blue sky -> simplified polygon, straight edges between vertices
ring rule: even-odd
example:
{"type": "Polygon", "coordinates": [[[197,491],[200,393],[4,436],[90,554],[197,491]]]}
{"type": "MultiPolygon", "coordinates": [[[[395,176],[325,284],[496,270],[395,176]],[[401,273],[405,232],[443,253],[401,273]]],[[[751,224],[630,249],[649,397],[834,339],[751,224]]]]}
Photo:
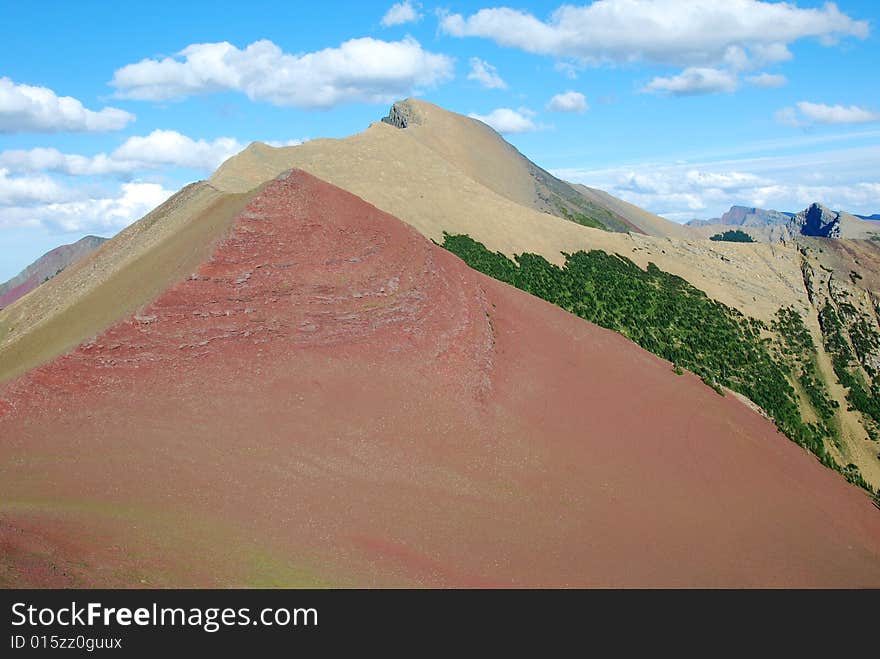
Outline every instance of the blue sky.
{"type": "Polygon", "coordinates": [[[391,100],[414,95],[492,124],[528,157],[565,178],[601,188],[677,221],[717,216],[734,203],[796,211],[814,200],[859,213],[880,213],[880,49],[877,5],[868,1],[770,3],[757,0],[607,0],[563,6],[553,2],[390,2],[280,3],[254,2],[96,2],[4,3],[0,34],[0,282],[49,249],[89,233],[110,236],[188,182],[206,177],[218,163],[254,139],[283,145],[315,137],[340,137],[357,132],[386,113],[391,100]]]}

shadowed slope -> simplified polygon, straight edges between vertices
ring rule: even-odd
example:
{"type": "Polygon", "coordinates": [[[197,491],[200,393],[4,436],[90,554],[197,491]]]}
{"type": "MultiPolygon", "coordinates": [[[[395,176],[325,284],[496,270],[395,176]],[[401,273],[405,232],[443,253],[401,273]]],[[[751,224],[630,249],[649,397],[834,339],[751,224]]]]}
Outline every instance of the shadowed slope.
{"type": "Polygon", "coordinates": [[[189,278],[168,288],[152,304],[73,351],[0,388],[0,533],[10,549],[0,559],[7,584],[45,583],[45,561],[73,566],[73,584],[224,585],[801,585],[880,585],[880,516],[862,494],[822,467],[733,397],[720,397],[691,375],[674,376],[669,365],[622,338],[477,273],[395,218],[301,171],[271,182],[240,214],[230,235],[189,278]]]}

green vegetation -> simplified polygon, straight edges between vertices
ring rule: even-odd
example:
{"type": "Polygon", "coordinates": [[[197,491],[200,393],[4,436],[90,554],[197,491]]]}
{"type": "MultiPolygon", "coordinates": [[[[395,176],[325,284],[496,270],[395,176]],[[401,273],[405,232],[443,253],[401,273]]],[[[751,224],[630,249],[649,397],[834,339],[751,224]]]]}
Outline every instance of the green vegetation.
{"type": "MultiPolygon", "coordinates": [[[[793,308],[787,307],[777,312],[772,328],[781,338],[786,348],[786,355],[790,361],[790,367],[819,417],[825,422],[833,418],[839,406],[838,402],[831,398],[818,372],[815,344],[800,315],[793,308]]],[[[833,437],[835,433],[831,429],[826,427],[826,434],[833,437]]]]}
{"type": "Polygon", "coordinates": [[[583,212],[577,211],[572,212],[561,204],[557,204],[557,210],[561,213],[564,218],[568,220],[584,226],[600,229],[608,231],[608,227],[601,221],[583,212]]]}
{"type": "Polygon", "coordinates": [[[718,234],[713,235],[709,239],[713,241],[738,242],[743,243],[752,243],[756,242],[748,233],[738,230],[728,230],[718,234]]]}
{"type": "Polygon", "coordinates": [[[624,256],[595,251],[565,254],[566,264],[560,268],[540,256],[526,253],[511,259],[501,253],[493,253],[466,235],[444,235],[443,247],[461,257],[470,267],[555,304],[587,320],[623,334],[646,349],[672,362],[676,373],[684,366],[722,395],[725,386],[744,395],[761,407],[790,439],[814,453],[823,464],[842,473],[847,479],[871,491],[856,469],[842,468],[826,450],[825,440],[834,438],[826,423],[806,423],[801,416],[798,399],[788,377],[799,377],[807,394],[822,419],[833,417],[834,402],[829,399],[813,364],[816,347],[796,311],[787,309],[774,324],[803,355],[797,375],[785,361],[766,324],[712,299],[680,277],[666,273],[650,262],[645,271],[624,256]]]}
{"type": "MultiPolygon", "coordinates": [[[[852,324],[850,336],[854,342],[852,348],[847,340],[844,327],[837,310],[830,303],[826,303],[819,315],[826,350],[831,357],[834,370],[839,382],[848,389],[847,398],[852,408],[860,412],[880,427],[880,389],[875,382],[869,385],[858,368],[859,362],[857,354],[872,344],[872,340],[876,340],[876,335],[867,328],[860,328],[857,322],[852,324]],[[869,333],[863,336],[862,329],[869,333]]],[[[841,311],[845,314],[858,313],[849,305],[841,305],[841,311]]],[[[869,428],[872,437],[876,438],[877,434],[876,428],[869,428]]],[[[869,371],[873,377],[873,369],[869,371]]]]}

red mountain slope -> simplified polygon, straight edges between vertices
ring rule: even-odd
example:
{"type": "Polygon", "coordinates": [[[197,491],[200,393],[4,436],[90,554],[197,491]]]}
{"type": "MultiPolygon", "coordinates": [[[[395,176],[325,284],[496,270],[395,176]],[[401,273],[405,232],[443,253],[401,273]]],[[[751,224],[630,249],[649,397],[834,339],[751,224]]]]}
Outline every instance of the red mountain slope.
{"type": "Polygon", "coordinates": [[[0,389],[0,583],[19,585],[178,585],[659,586],[880,586],[880,515],[863,494],[820,465],[732,396],[720,397],[694,377],[673,375],[669,365],[621,337],[477,273],[391,216],[304,172],[294,171],[269,184],[241,214],[231,234],[191,278],[173,286],[146,308],[86,344],[0,389]]]}

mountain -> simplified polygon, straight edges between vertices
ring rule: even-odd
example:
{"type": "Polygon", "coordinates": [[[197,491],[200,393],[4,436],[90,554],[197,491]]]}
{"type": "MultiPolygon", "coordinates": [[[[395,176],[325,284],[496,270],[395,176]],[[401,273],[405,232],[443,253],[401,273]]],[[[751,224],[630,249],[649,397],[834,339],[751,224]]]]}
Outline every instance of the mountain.
{"type": "MultiPolygon", "coordinates": [[[[547,554],[527,583],[584,583],[593,574],[562,546],[593,546],[587,559],[612,566],[608,583],[761,584],[871,583],[871,568],[859,562],[846,579],[826,565],[809,577],[801,553],[788,573],[767,538],[800,533],[777,516],[793,510],[805,530],[799,540],[828,554],[836,518],[848,518],[843,535],[861,556],[877,556],[861,490],[880,486],[880,324],[880,243],[797,235],[783,242],[743,244],[708,241],[690,227],[683,238],[592,228],[570,208],[553,215],[505,185],[529,162],[485,125],[427,104],[418,124],[397,120],[391,115],[356,136],[277,149],[256,142],[223,165],[210,180],[188,186],[86,258],[0,313],[0,435],[24,438],[0,449],[0,498],[18,503],[0,526],[9,559],[0,572],[63,585],[65,568],[82,583],[130,583],[135,573],[153,583],[401,584],[522,583],[524,538],[547,554]],[[720,567],[722,552],[708,553],[694,572],[662,562],[664,551],[681,563],[688,547],[706,551],[703,540],[673,522],[701,512],[677,505],[708,495],[718,511],[731,509],[743,537],[729,546],[775,564],[777,577],[720,567]],[[624,577],[613,556],[640,536],[639,506],[630,496],[656,500],[656,573],[624,577]],[[736,503],[714,489],[721,467],[705,472],[702,466],[731,464],[738,475],[723,487],[756,510],[775,502],[753,535],[736,503]],[[581,512],[611,537],[604,553],[581,534],[581,512]],[[737,489],[757,472],[761,504],[737,489]],[[185,558],[182,545],[207,558],[207,572],[185,558]],[[493,280],[465,269],[441,245],[493,280]],[[714,438],[738,455],[714,454],[714,438]],[[476,330],[481,312],[493,331],[476,330]],[[703,411],[722,426],[703,427],[703,411]],[[251,520],[266,498],[276,503],[251,520]],[[492,569],[489,553],[506,558],[492,569]],[[778,460],[763,453],[779,446],[778,460]]],[[[618,205],[618,215],[642,210],[618,205]]]]}
{"type": "Polygon", "coordinates": [[[749,208],[738,206],[732,206],[730,210],[721,216],[720,223],[725,225],[744,226],[769,226],[786,224],[793,214],[755,208],[749,208]]]}
{"type": "Polygon", "coordinates": [[[646,212],[622,212],[615,206],[619,201],[608,195],[611,204],[556,178],[527,159],[488,125],[420,100],[410,99],[395,103],[388,117],[357,135],[339,140],[313,140],[297,147],[274,148],[258,142],[222,165],[209,180],[220,190],[242,192],[291,167],[301,167],[357,193],[367,200],[408,220],[417,212],[423,225],[435,218],[460,216],[464,207],[475,206],[473,212],[498,212],[499,206],[516,208],[515,214],[521,216],[528,210],[529,223],[545,220],[547,214],[590,226],[660,236],[687,237],[687,228],[646,212]],[[409,189],[419,190],[413,199],[406,195],[409,189]]]}
{"type": "Polygon", "coordinates": [[[759,227],[778,226],[785,225],[792,218],[793,214],[751,207],[739,206],[734,205],[719,218],[707,220],[692,220],[687,222],[687,226],[702,227],[710,225],[715,226],[759,227]]]}
{"type": "Polygon", "coordinates": [[[90,254],[104,243],[107,239],[89,235],[74,243],[58,247],[48,252],[39,258],[17,275],[4,283],[0,284],[0,309],[7,306],[58,274],[73,263],[90,254]]]}
{"type": "Polygon", "coordinates": [[[862,215],[854,215],[857,217],[864,220],[873,221],[880,221],[880,214],[873,214],[868,216],[862,215]]]}
{"type": "Polygon", "coordinates": [[[723,231],[723,227],[733,226],[748,228],[747,232],[754,238],[765,241],[780,241],[791,240],[796,236],[805,236],[830,238],[865,239],[877,234],[877,229],[863,218],[843,212],[832,211],[818,203],[813,203],[806,209],[797,214],[740,206],[734,206],[720,218],[708,220],[692,220],[686,224],[691,230],[702,237],[723,231]]]}
{"type": "MultiPolygon", "coordinates": [[[[113,305],[115,318],[73,349],[0,386],[0,468],[0,583],[5,586],[636,586],[880,586],[880,516],[865,496],[778,432],[773,424],[733,395],[723,396],[623,337],[473,270],[399,219],[302,170],[290,170],[238,196],[201,183],[190,187],[106,245],[97,256],[89,300],[79,299],[80,310],[113,305]]],[[[49,282],[57,294],[85,271],[49,282]]]]}
{"type": "MultiPolygon", "coordinates": [[[[570,254],[594,251],[630,262],[652,277],[661,276],[664,290],[679,277],[702,296],[732,309],[751,323],[763,324],[774,338],[771,345],[783,355],[791,354],[779,317],[785,309],[796,308],[811,340],[801,358],[818,363],[816,377],[832,400],[827,405],[819,388],[816,403],[824,414],[832,403],[837,405],[823,439],[804,439],[798,428],[819,413],[802,390],[798,362],[785,363],[789,385],[779,382],[784,399],[800,400],[800,411],[777,412],[774,419],[789,419],[788,436],[822,453],[824,462],[842,470],[853,464],[846,477],[880,487],[880,464],[869,438],[880,432],[869,404],[850,389],[838,387],[824,342],[831,341],[819,320],[819,298],[804,281],[807,265],[822,274],[831,269],[842,309],[859,309],[859,315],[844,320],[853,345],[866,346],[862,329],[876,326],[868,301],[880,295],[861,263],[873,262],[867,253],[876,243],[858,247],[859,262],[831,261],[832,253],[819,247],[807,253],[798,242],[727,243],[696,239],[702,229],[689,229],[686,239],[596,229],[513,201],[476,180],[481,180],[503,191],[504,179],[491,172],[522,169],[525,159],[484,124],[428,104],[408,102],[411,107],[425,107],[418,124],[373,123],[365,132],[343,139],[315,140],[296,147],[277,149],[257,142],[223,164],[210,181],[188,186],[102,249],[100,260],[89,259],[89,268],[73,266],[0,315],[0,383],[73,348],[147,303],[178,277],[188,276],[253,196],[286,167],[296,166],[351,192],[409,224],[426,237],[442,245],[448,235],[464,235],[509,258],[524,254],[546,259],[551,267],[565,266],[570,254]],[[483,168],[477,166],[480,156],[493,153],[483,168]],[[473,155],[466,148],[470,142],[480,146],[473,155]],[[862,279],[851,279],[851,271],[861,273],[862,279]]],[[[677,360],[674,333],[708,321],[679,313],[694,304],[670,297],[673,311],[622,326],[632,310],[619,305],[633,295],[597,279],[582,283],[607,298],[591,302],[609,313],[583,316],[640,341],[651,351],[677,360]],[[670,327],[642,327],[660,320],[671,321],[670,327]]],[[[739,367],[706,374],[750,399],[760,398],[747,383],[767,379],[739,367]]],[[[695,360],[692,365],[728,363],[737,341],[711,346],[714,353],[695,360]]],[[[867,370],[879,355],[864,349],[859,357],[866,366],[849,367],[868,384],[875,380],[867,370]]],[[[629,204],[619,211],[650,217],[649,213],[629,204]]],[[[558,298],[550,300],[573,312],[571,303],[558,298]]],[[[602,197],[610,207],[612,197],[602,197]]]]}
{"type": "Polygon", "coordinates": [[[637,214],[644,219],[639,232],[623,233],[597,230],[541,211],[500,194],[507,176],[497,176],[492,172],[521,171],[526,167],[521,156],[491,129],[477,121],[419,101],[406,102],[429,110],[419,124],[401,129],[382,121],[372,124],[364,132],[342,139],[315,139],[295,147],[276,148],[257,142],[227,161],[210,177],[209,184],[220,192],[245,193],[288,168],[297,167],[353,193],[410,224],[428,238],[442,243],[444,232],[469,235],[492,250],[511,255],[526,252],[538,253],[557,265],[565,261],[561,253],[594,249],[626,255],[644,268],[650,263],[693,282],[708,294],[743,311],[769,321],[780,305],[804,299],[797,252],[763,244],[734,248],[691,240],[699,236],[682,226],[621,202],[619,214],[630,213],[629,222],[638,223],[637,214]],[[476,157],[452,156],[456,153],[466,153],[470,143],[477,153],[493,153],[496,157],[484,165],[488,172],[467,173],[476,157]],[[441,152],[429,145],[456,142],[441,152]],[[432,132],[456,134],[456,140],[442,134],[432,137],[432,132]],[[478,141],[479,136],[496,144],[492,147],[478,141]],[[493,185],[495,190],[479,182],[474,176],[493,185]],[[668,232],[669,236],[648,234],[668,232]]]}

